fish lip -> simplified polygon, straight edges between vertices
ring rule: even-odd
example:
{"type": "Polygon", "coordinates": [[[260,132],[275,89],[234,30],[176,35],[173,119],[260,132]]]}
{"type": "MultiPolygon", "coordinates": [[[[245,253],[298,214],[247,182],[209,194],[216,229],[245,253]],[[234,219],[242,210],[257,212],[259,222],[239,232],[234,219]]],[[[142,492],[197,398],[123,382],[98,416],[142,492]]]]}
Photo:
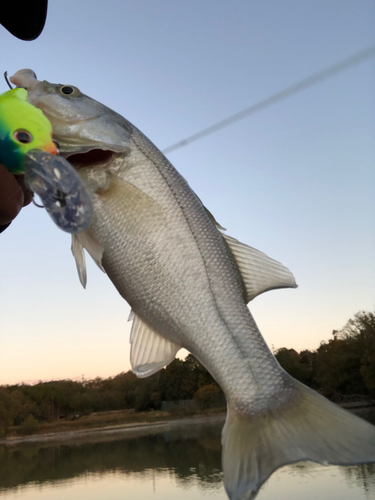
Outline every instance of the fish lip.
{"type": "Polygon", "coordinates": [[[61,153],[69,162],[73,167],[77,169],[92,166],[109,162],[113,157],[117,153],[113,151],[108,149],[93,148],[85,152],[71,152],[67,153],[61,152],[61,153]]]}

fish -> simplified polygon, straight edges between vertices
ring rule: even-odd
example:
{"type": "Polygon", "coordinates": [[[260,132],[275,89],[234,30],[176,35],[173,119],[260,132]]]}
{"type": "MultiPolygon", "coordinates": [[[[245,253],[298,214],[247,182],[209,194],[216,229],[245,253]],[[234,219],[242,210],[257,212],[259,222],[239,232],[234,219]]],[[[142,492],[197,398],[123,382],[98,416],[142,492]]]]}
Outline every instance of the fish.
{"type": "Polygon", "coordinates": [[[157,147],[130,122],[114,111],[81,92],[76,86],[38,81],[31,70],[20,70],[12,77],[11,82],[28,89],[30,101],[44,112],[52,124],[54,136],[59,143],[61,152],[77,170],[92,197],[94,212],[90,226],[85,232],[73,236],[72,247],[81,283],[86,286],[84,248],[107,275],[122,296],[131,306],[131,367],[137,377],[147,377],[170,363],[181,348],[187,349],[205,366],[223,390],[227,401],[227,415],[222,434],[222,460],[224,485],[230,500],[250,500],[255,498],[261,486],[277,468],[306,459],[323,464],[350,465],[375,461],[375,427],[344,410],[288,375],[280,366],[261,335],[247,304],[260,294],[273,289],[297,287],[294,276],[286,267],[257,250],[228,235],[179,173],[157,147]]]}

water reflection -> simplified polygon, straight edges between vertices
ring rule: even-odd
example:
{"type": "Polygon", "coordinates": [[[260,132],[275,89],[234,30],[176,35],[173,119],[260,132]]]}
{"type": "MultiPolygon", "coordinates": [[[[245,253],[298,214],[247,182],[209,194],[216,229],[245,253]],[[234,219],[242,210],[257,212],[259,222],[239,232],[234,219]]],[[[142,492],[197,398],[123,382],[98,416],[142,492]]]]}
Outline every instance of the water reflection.
{"type": "MultiPolygon", "coordinates": [[[[126,498],[143,500],[152,496],[153,500],[174,498],[178,495],[179,500],[200,498],[207,494],[223,500],[227,499],[222,484],[221,455],[220,440],[222,421],[177,425],[169,425],[168,430],[161,428],[157,431],[144,429],[139,431],[137,435],[125,434],[102,434],[98,437],[61,443],[27,443],[11,446],[0,446],[0,496],[7,499],[38,500],[86,499],[95,500],[114,500],[126,498]]],[[[375,497],[375,465],[365,465],[350,467],[324,467],[306,462],[286,467],[277,471],[262,488],[256,500],[311,499],[330,500],[335,497],[345,500],[369,500],[375,497]]]]}
{"type": "Polygon", "coordinates": [[[221,449],[220,438],[222,422],[213,424],[179,426],[168,431],[150,435],[133,437],[128,435],[104,442],[75,443],[49,445],[45,443],[25,443],[16,446],[0,446],[0,491],[30,483],[39,484],[59,481],[88,474],[102,474],[113,472],[129,475],[134,474],[149,474],[150,469],[158,474],[166,470],[172,471],[178,483],[182,486],[194,478],[200,484],[210,485],[221,484],[221,449]]]}
{"type": "Polygon", "coordinates": [[[366,464],[357,466],[340,468],[341,472],[347,480],[348,484],[356,484],[369,494],[368,498],[375,498],[375,464],[366,464]]]}

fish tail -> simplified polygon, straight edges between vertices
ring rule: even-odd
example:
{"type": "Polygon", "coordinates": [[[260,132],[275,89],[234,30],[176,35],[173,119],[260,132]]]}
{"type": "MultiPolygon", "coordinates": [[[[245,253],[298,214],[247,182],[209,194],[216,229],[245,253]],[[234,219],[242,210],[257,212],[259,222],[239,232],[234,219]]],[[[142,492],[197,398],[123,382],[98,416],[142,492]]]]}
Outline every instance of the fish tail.
{"type": "Polygon", "coordinates": [[[375,462],[375,427],[367,422],[332,403],[311,389],[291,378],[290,383],[294,385],[293,397],[286,403],[261,414],[240,414],[228,405],[228,413],[222,436],[224,484],[230,500],[251,500],[255,497],[261,486],[276,469],[287,464],[308,460],[323,464],[350,465],[364,463],[375,462]]]}

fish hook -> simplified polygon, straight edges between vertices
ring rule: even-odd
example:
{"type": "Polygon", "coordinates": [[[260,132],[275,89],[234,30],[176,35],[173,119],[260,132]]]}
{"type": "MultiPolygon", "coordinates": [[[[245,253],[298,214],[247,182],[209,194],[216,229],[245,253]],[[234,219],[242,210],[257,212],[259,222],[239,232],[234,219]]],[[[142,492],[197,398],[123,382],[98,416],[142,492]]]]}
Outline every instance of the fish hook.
{"type": "Polygon", "coordinates": [[[39,208],[45,208],[44,205],[42,205],[38,204],[35,200],[35,195],[33,192],[33,196],[32,201],[35,206],[39,208]]]}
{"type": "Polygon", "coordinates": [[[14,88],[12,87],[10,82],[9,81],[8,77],[7,76],[7,71],[4,72],[4,77],[6,82],[11,90],[12,89],[14,88]]]}

